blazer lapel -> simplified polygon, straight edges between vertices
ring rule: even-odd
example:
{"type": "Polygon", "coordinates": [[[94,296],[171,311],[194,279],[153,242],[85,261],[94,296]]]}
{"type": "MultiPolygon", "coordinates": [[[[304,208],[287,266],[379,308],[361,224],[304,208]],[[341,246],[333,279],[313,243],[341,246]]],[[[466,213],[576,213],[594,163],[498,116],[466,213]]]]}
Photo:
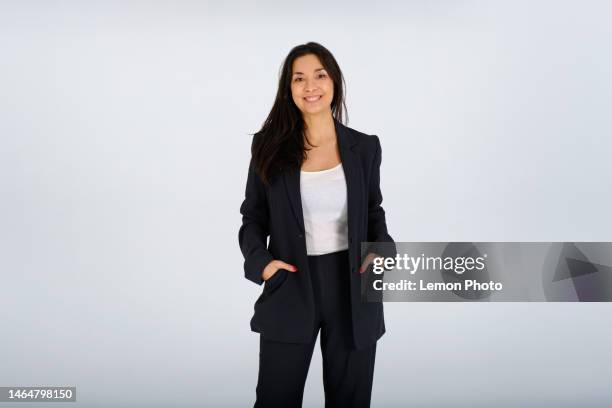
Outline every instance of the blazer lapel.
{"type": "MultiPolygon", "coordinates": [[[[362,173],[359,161],[357,155],[352,149],[356,142],[352,134],[349,129],[334,118],[335,127],[343,169],[347,187],[347,206],[349,237],[354,236],[357,225],[353,225],[359,220],[359,206],[361,202],[360,197],[363,197],[362,190],[362,173]]],[[[300,189],[300,169],[292,169],[284,173],[284,179],[287,193],[295,218],[303,235],[305,232],[300,189]]]]}
{"type": "Polygon", "coordinates": [[[288,170],[284,173],[284,178],[286,189],[293,213],[297,221],[301,233],[304,234],[305,232],[300,190],[300,168],[288,170]]]}
{"type": "Polygon", "coordinates": [[[335,120],[343,169],[347,186],[347,216],[349,240],[349,248],[352,244],[352,236],[357,241],[357,229],[359,226],[358,221],[361,219],[359,211],[363,202],[363,174],[360,163],[359,157],[353,148],[357,143],[351,131],[339,122],[335,120]]]}

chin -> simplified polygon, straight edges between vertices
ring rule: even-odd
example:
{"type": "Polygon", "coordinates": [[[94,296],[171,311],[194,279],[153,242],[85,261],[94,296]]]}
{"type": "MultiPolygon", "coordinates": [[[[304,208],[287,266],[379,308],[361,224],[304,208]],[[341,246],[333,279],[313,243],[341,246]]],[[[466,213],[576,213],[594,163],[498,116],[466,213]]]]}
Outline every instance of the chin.
{"type": "Polygon", "coordinates": [[[302,112],[303,114],[312,115],[317,115],[322,113],[326,110],[320,109],[318,110],[303,110],[302,112]]]}
{"type": "Polygon", "coordinates": [[[322,113],[327,111],[331,109],[330,106],[321,106],[319,107],[312,107],[314,108],[305,107],[302,109],[301,109],[303,113],[309,114],[312,115],[322,113]]]}

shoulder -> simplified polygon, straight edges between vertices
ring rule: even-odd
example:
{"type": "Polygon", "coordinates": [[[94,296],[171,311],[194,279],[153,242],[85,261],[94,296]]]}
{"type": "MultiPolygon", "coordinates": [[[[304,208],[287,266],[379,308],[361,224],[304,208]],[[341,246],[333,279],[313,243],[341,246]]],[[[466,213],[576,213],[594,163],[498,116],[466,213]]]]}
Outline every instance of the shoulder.
{"type": "Polygon", "coordinates": [[[252,150],[254,146],[260,143],[262,138],[261,133],[256,133],[252,135],[251,144],[251,148],[252,150]]]}
{"type": "Polygon", "coordinates": [[[374,156],[380,149],[380,140],[377,134],[368,134],[350,127],[345,126],[346,131],[349,133],[355,145],[355,149],[361,153],[365,155],[370,155],[374,156]]]}

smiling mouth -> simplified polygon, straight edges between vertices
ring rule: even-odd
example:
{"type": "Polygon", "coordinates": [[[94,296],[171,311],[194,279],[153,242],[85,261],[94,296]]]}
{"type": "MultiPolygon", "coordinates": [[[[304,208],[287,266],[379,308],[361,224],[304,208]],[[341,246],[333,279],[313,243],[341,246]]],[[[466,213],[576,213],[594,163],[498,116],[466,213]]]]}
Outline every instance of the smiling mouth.
{"type": "Polygon", "coordinates": [[[302,98],[308,102],[314,102],[318,101],[321,97],[321,95],[316,95],[318,96],[306,97],[302,98]]]}

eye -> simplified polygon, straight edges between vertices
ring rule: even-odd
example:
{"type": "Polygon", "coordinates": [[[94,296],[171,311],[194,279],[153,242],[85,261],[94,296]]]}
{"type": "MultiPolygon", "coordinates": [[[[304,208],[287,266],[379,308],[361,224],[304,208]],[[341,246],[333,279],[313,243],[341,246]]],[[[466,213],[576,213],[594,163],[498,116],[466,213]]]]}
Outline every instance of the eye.
{"type": "Polygon", "coordinates": [[[322,73],[319,75],[319,78],[323,78],[326,77],[326,74],[322,73]]]}
{"type": "Polygon", "coordinates": [[[300,77],[298,77],[294,79],[294,82],[297,82],[303,79],[300,77]]]}

